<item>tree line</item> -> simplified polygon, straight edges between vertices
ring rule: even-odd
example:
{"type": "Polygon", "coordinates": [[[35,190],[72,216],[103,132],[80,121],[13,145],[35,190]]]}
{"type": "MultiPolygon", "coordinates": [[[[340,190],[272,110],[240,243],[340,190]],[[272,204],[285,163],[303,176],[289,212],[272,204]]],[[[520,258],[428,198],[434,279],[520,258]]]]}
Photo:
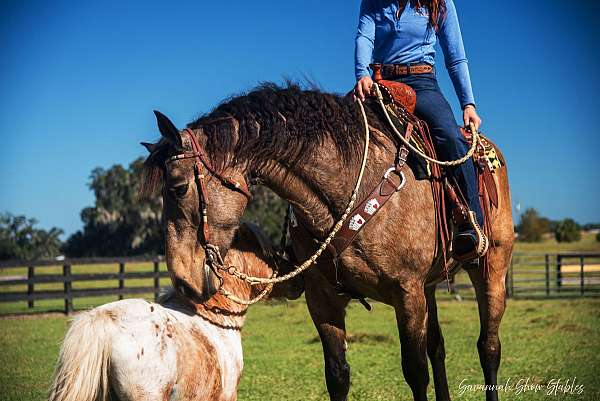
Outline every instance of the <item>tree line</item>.
{"type": "MultiPolygon", "coordinates": [[[[141,196],[140,191],[143,158],[139,158],[126,167],[117,164],[107,169],[97,168],[92,171],[88,185],[95,198],[94,204],[81,210],[80,217],[84,227],[71,235],[64,242],[59,238],[64,232],[58,228],[47,230],[36,228],[37,221],[23,216],[17,216],[7,213],[0,214],[0,260],[17,259],[29,260],[44,258],[52,258],[62,254],[68,257],[89,257],[151,255],[164,254],[164,239],[162,223],[162,197],[160,193],[149,196],[141,196]]],[[[264,186],[255,186],[252,190],[254,197],[244,216],[245,221],[260,224],[264,231],[275,241],[279,241],[281,229],[286,210],[286,203],[264,186]]]]}
{"type": "MultiPolygon", "coordinates": [[[[59,255],[71,257],[121,256],[164,254],[164,240],[162,224],[162,197],[160,193],[144,197],[140,195],[140,179],[144,160],[140,157],[126,167],[117,164],[107,169],[97,168],[92,171],[88,185],[95,197],[94,205],[85,208],[79,213],[83,224],[82,229],[69,236],[65,241],[61,241],[62,230],[56,227],[46,230],[36,227],[37,220],[22,216],[15,216],[8,213],[0,213],[0,260],[15,259],[26,260],[55,257],[59,255]]],[[[531,208],[526,210],[522,215],[516,229],[519,241],[532,242],[541,241],[549,232],[560,242],[573,242],[581,239],[581,230],[600,229],[600,223],[581,226],[572,219],[553,221],[540,215],[536,210],[531,208]]],[[[287,204],[265,186],[256,186],[252,188],[254,197],[248,206],[243,219],[258,224],[277,243],[280,238],[287,204]]],[[[600,242],[600,233],[596,239],[600,242]]]]}
{"type": "MultiPolygon", "coordinates": [[[[549,233],[553,235],[557,242],[575,242],[580,240],[582,230],[588,231],[589,230],[600,229],[600,224],[587,224],[582,226],[572,219],[568,218],[558,221],[554,221],[540,215],[536,209],[528,207],[522,215],[516,229],[519,241],[528,242],[541,242],[545,235],[549,233]]],[[[597,241],[600,241],[600,232],[596,237],[597,241]]]]}

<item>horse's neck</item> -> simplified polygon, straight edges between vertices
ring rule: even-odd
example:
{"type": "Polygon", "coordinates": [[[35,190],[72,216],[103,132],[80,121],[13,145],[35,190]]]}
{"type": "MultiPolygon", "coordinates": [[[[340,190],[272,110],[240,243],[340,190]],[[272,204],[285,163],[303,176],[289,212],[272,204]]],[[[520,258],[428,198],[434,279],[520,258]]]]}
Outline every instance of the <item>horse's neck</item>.
{"type": "MultiPolygon", "coordinates": [[[[314,234],[323,235],[328,232],[347,206],[359,172],[362,159],[362,153],[346,165],[331,141],[325,141],[319,154],[311,155],[302,162],[291,168],[280,163],[272,162],[265,166],[260,173],[260,177],[269,188],[285,199],[293,206],[303,223],[313,230],[314,234]]],[[[362,199],[373,189],[383,173],[393,160],[394,154],[394,148],[387,138],[379,138],[385,145],[379,147],[370,145],[367,163],[357,199],[362,199]]]]}

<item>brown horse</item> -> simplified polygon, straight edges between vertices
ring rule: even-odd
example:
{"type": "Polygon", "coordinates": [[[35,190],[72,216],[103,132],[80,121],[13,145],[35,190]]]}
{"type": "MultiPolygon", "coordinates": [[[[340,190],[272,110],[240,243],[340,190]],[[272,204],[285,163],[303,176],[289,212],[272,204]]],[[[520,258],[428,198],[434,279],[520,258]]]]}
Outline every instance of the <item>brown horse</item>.
{"type": "MultiPolygon", "coordinates": [[[[147,146],[152,153],[146,161],[149,184],[163,184],[168,264],[177,290],[194,299],[206,299],[216,291],[216,273],[209,268],[214,257],[205,247],[209,242],[225,253],[231,244],[247,202],[246,186],[253,182],[263,183],[291,204],[297,219],[315,239],[324,239],[344,210],[357,177],[363,148],[363,121],[354,100],[313,90],[302,90],[293,84],[285,88],[266,85],[222,104],[209,114],[188,125],[188,129],[181,132],[162,114],[156,112],[162,139],[156,144],[147,146]],[[185,156],[191,142],[202,157],[185,156]]],[[[434,285],[443,279],[441,259],[436,250],[435,210],[431,186],[427,180],[417,180],[410,169],[405,169],[406,183],[359,234],[338,260],[337,279],[353,292],[395,307],[400,340],[403,372],[416,400],[425,400],[428,381],[427,355],[432,363],[437,400],[449,400],[443,340],[437,317],[434,285]]],[[[513,228],[510,197],[506,167],[495,172],[500,205],[492,211],[494,247],[489,250],[489,273],[485,278],[481,270],[471,270],[469,275],[477,294],[481,326],[478,348],[486,385],[496,384],[500,355],[499,326],[505,307],[505,278],[513,247],[513,228]]],[[[349,366],[345,359],[346,340],[344,313],[350,298],[336,292],[333,265],[326,257],[305,274],[305,294],[310,313],[321,338],[324,352],[326,384],[332,400],[346,400],[349,388],[349,366]]],[[[373,127],[368,159],[358,199],[362,199],[375,187],[388,167],[393,164],[397,146],[377,105],[368,100],[365,104],[369,125],[373,127]]],[[[314,250],[313,238],[293,238],[298,258],[302,260],[314,250]]],[[[487,400],[497,400],[497,391],[489,390],[487,400]]]]}

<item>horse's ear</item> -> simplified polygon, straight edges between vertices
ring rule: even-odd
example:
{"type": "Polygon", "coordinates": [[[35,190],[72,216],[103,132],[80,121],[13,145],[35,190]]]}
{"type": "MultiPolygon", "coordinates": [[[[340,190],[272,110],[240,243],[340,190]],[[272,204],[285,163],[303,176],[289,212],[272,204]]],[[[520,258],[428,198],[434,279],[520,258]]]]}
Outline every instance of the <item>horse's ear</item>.
{"type": "Polygon", "coordinates": [[[145,142],[141,142],[140,144],[145,147],[150,154],[151,154],[157,149],[158,145],[156,144],[149,143],[145,142]]]}
{"type": "Polygon", "coordinates": [[[166,139],[172,144],[177,147],[181,147],[182,145],[180,136],[179,131],[171,121],[165,115],[158,111],[154,109],[154,113],[156,117],[159,130],[162,136],[166,139]]]}

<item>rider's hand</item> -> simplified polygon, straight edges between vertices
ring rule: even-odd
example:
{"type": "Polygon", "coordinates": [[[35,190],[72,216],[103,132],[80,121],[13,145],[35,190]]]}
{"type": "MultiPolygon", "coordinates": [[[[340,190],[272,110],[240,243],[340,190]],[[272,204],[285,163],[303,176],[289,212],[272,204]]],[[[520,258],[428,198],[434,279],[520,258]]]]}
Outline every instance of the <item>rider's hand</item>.
{"type": "Polygon", "coordinates": [[[357,81],[354,91],[355,95],[355,96],[359,98],[361,101],[364,101],[366,96],[370,94],[372,88],[373,82],[370,76],[366,76],[357,81]]]}
{"type": "Polygon", "coordinates": [[[474,124],[476,130],[478,131],[482,121],[478,114],[477,113],[475,106],[471,104],[469,104],[464,108],[463,113],[463,118],[466,129],[470,126],[470,122],[474,124]]]}

